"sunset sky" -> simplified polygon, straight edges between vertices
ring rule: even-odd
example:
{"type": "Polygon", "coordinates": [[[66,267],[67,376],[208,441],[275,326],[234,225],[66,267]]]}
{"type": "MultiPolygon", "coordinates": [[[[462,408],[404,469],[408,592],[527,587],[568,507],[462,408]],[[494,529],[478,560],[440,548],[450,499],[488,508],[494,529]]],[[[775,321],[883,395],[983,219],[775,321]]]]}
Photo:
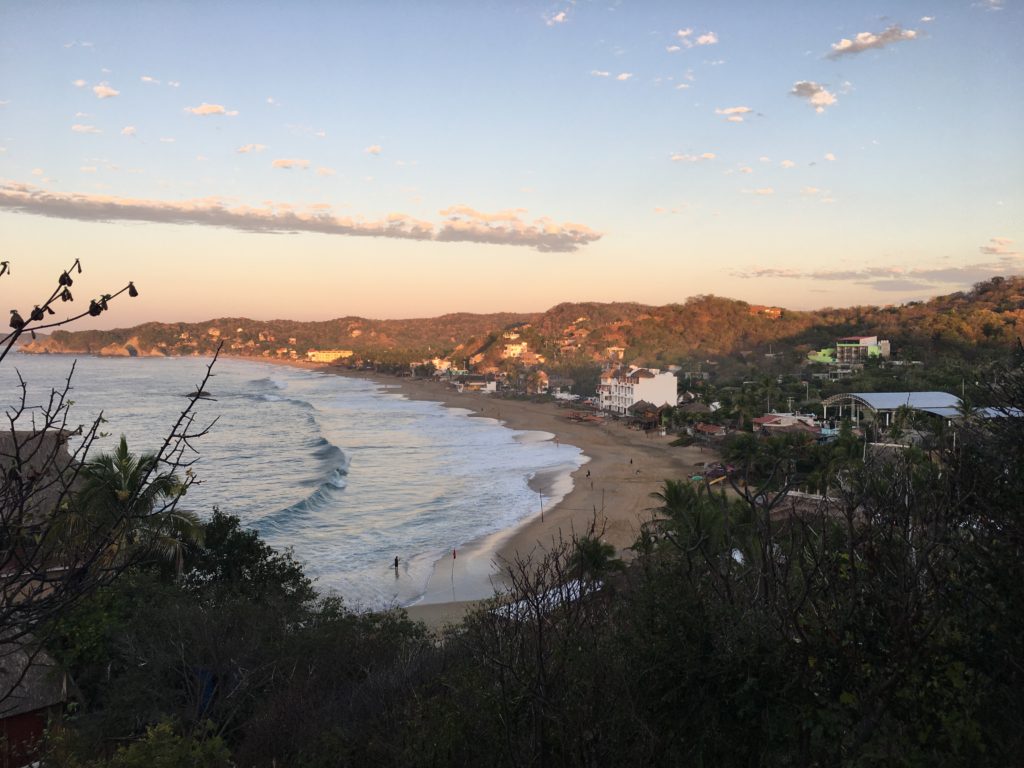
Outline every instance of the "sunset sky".
{"type": "Polygon", "coordinates": [[[240,315],[256,318],[420,317],[455,311],[538,311],[562,301],[637,301],[659,305],[706,293],[795,308],[898,303],[958,290],[993,275],[1024,273],[1024,13],[1020,0],[950,0],[866,2],[215,2],[7,2],[0,4],[0,241],[13,272],[0,283],[11,307],[31,309],[75,256],[86,265],[78,296],[112,291],[132,278],[143,295],[93,322],[98,327],[240,315]]]}

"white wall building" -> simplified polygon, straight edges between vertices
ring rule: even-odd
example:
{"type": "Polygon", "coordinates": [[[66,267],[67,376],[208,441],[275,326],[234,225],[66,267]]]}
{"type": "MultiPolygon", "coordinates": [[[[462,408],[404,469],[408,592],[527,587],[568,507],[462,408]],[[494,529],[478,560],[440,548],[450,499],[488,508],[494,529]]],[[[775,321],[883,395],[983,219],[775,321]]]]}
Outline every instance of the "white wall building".
{"type": "Polygon", "coordinates": [[[645,401],[659,407],[663,405],[675,406],[677,402],[677,380],[674,374],[656,369],[639,368],[621,369],[612,368],[602,373],[599,390],[601,408],[619,414],[625,414],[628,408],[638,402],[645,401]]]}

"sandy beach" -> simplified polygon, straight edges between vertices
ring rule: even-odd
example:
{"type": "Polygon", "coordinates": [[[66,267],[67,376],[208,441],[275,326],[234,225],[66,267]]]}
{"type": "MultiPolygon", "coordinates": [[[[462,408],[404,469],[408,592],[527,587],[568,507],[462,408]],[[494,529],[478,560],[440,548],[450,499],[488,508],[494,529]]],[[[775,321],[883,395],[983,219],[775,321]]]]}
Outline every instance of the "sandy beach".
{"type": "MultiPolygon", "coordinates": [[[[433,628],[459,620],[481,595],[462,600],[459,593],[468,581],[478,583],[494,570],[494,564],[537,553],[559,539],[596,531],[626,559],[644,520],[650,517],[649,509],[657,504],[650,494],[661,489],[664,480],[690,476],[703,462],[717,460],[717,454],[706,448],[669,446],[674,437],[632,430],[622,422],[589,423],[569,420],[570,408],[561,408],[555,403],[504,399],[479,393],[459,393],[437,382],[339,371],[343,374],[368,378],[411,399],[437,401],[449,407],[467,409],[473,416],[497,419],[512,429],[550,432],[558,441],[579,447],[588,459],[573,475],[573,487],[557,505],[536,514],[515,529],[497,534],[438,562],[424,598],[408,609],[409,615],[433,628]]],[[[545,487],[556,478],[538,474],[530,485],[546,495],[558,495],[557,490],[545,487]]]]}

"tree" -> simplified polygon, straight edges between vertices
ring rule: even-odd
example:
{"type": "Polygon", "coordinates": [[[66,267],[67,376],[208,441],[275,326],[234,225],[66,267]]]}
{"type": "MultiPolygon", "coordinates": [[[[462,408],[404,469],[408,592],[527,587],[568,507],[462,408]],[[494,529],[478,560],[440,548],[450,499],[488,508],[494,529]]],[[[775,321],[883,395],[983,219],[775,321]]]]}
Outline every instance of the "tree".
{"type": "MultiPolygon", "coordinates": [[[[74,365],[63,383],[51,389],[48,399],[38,407],[29,402],[26,382],[19,376],[20,392],[5,414],[7,424],[0,438],[0,664],[5,653],[28,653],[32,658],[40,649],[53,620],[104,584],[109,583],[131,564],[132,558],[109,558],[124,534],[128,515],[138,508],[139,494],[147,493],[153,478],[162,473],[187,472],[181,490],[192,483],[193,442],[210,428],[196,424],[195,406],[199,395],[190,398],[151,460],[137,473],[136,482],[101,526],[91,526],[86,536],[59,535],[61,531],[73,530],[79,513],[73,500],[84,479],[83,473],[103,421],[102,415],[89,425],[72,426],[70,393],[74,365]]],[[[49,321],[56,313],[52,305],[74,301],[71,288],[82,269],[78,259],[59,275],[50,295],[28,312],[11,311],[10,332],[0,340],[0,363],[24,334],[61,326],[85,317],[99,317],[120,294],[139,295],[132,281],[117,292],[91,300],[86,310],[63,320],[49,321]]],[[[22,681],[18,677],[0,683],[0,705],[22,681]]],[[[196,393],[201,391],[211,375],[212,361],[196,393]]],[[[0,276],[11,275],[8,263],[0,263],[0,276]]],[[[162,507],[162,513],[173,510],[177,496],[162,507]]]]}

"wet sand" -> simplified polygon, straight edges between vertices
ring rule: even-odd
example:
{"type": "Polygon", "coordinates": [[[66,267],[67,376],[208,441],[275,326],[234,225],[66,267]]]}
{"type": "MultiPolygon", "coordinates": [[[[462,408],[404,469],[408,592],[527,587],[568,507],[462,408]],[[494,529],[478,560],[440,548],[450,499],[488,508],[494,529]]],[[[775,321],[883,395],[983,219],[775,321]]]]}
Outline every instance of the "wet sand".
{"type": "MultiPolygon", "coordinates": [[[[488,574],[496,574],[495,566],[518,557],[539,556],[556,541],[596,532],[625,558],[656,501],[650,495],[661,489],[664,480],[691,476],[703,462],[717,460],[717,454],[708,448],[669,446],[674,437],[632,430],[623,423],[609,420],[599,424],[569,420],[570,408],[559,408],[555,403],[505,399],[477,393],[459,393],[437,382],[348,373],[373,380],[415,400],[428,400],[471,411],[473,416],[496,418],[512,429],[550,432],[556,440],[579,447],[589,460],[573,473],[573,487],[558,504],[534,515],[514,529],[496,534],[439,560],[423,599],[408,609],[409,615],[433,628],[458,621],[477,600],[491,595],[494,587],[504,586],[499,573],[492,579],[493,587],[486,584],[488,574]]],[[[549,484],[558,481],[559,472],[537,474],[530,486],[546,495],[559,495],[549,484]]]]}

